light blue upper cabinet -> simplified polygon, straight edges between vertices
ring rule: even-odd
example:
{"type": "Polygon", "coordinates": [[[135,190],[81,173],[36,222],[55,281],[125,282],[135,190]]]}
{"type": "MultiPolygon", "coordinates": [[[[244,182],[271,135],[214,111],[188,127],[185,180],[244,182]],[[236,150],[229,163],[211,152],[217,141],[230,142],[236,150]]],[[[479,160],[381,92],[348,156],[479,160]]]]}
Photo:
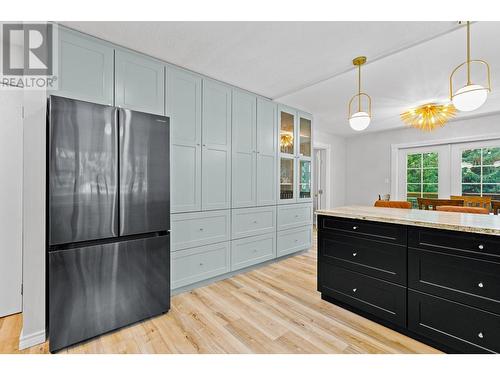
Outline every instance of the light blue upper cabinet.
{"type": "Polygon", "coordinates": [[[233,89],[232,98],[232,208],[247,207],[251,207],[256,205],[256,192],[257,188],[256,169],[256,157],[257,153],[256,142],[256,106],[257,100],[256,96],[237,89],[233,89]]]}
{"type": "Polygon", "coordinates": [[[145,112],[163,115],[165,102],[164,97],[164,83],[165,79],[164,74],[165,69],[163,64],[153,59],[140,54],[119,49],[115,50],[115,104],[120,107],[145,112]]]}
{"type": "Polygon", "coordinates": [[[277,177],[276,171],[277,169],[278,137],[277,114],[277,105],[271,101],[261,98],[257,98],[257,124],[256,122],[257,131],[257,206],[272,205],[276,204],[276,200],[277,188],[276,189],[277,177]]]}
{"type": "Polygon", "coordinates": [[[201,113],[202,77],[186,71],[169,66],[167,66],[167,80],[166,113],[170,117],[171,135],[171,213],[182,212],[201,211],[201,144],[202,134],[201,113]]]}
{"type": "Polygon", "coordinates": [[[110,44],[92,37],[60,27],[58,27],[58,47],[55,52],[54,61],[57,61],[58,90],[50,92],[56,95],[108,105],[113,105],[113,61],[114,49],[110,44]]]}
{"type": "Polygon", "coordinates": [[[279,170],[279,198],[278,202],[281,204],[292,203],[296,203],[297,199],[297,189],[296,185],[298,180],[297,175],[297,143],[296,139],[297,133],[297,113],[295,109],[281,105],[280,104],[278,108],[279,136],[279,160],[278,164],[279,170]]]}
{"type": "Polygon", "coordinates": [[[227,86],[208,79],[203,79],[202,112],[202,210],[209,210],[230,208],[231,182],[231,88],[227,86]]]}

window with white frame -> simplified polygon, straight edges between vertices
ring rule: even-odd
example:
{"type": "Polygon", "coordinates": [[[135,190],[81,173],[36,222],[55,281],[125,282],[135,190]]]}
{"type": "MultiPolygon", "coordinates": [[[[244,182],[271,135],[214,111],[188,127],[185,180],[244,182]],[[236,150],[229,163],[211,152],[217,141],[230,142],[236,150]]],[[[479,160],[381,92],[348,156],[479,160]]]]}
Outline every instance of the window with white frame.
{"type": "Polygon", "coordinates": [[[412,207],[417,208],[417,198],[438,198],[439,169],[438,168],[439,156],[437,152],[423,152],[419,153],[407,153],[406,184],[406,200],[412,203],[412,207]]]}
{"type": "Polygon", "coordinates": [[[491,196],[493,200],[500,200],[500,147],[483,147],[479,148],[475,148],[462,150],[461,155],[461,195],[468,196],[491,196]]]}
{"type": "Polygon", "coordinates": [[[450,195],[477,196],[491,196],[493,200],[500,200],[500,139],[496,138],[490,140],[467,142],[459,142],[429,146],[422,146],[407,148],[398,148],[398,156],[397,169],[392,170],[397,173],[397,192],[393,199],[407,200],[412,203],[413,207],[417,207],[417,197],[449,199],[450,195]]]}

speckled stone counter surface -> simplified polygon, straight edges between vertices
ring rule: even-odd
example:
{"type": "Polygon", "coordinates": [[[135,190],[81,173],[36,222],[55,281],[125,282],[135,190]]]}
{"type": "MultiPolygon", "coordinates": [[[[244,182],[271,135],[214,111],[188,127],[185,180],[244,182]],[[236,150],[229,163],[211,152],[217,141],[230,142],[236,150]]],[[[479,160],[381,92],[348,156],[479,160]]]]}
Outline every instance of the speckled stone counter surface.
{"type": "Polygon", "coordinates": [[[448,212],[420,210],[416,209],[407,209],[387,208],[364,206],[345,206],[327,210],[320,210],[316,211],[317,214],[331,216],[389,223],[402,224],[416,226],[450,230],[484,234],[500,236],[500,215],[488,215],[448,212]]]}

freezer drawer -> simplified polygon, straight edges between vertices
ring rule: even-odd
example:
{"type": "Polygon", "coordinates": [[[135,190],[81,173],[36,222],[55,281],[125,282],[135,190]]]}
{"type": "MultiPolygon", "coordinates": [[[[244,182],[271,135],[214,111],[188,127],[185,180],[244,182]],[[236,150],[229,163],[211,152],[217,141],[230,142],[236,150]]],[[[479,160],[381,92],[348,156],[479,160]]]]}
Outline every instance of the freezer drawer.
{"type": "Polygon", "coordinates": [[[132,111],[119,108],[120,165],[120,235],[128,235],[168,230],[170,225],[169,220],[170,213],[169,178],[169,121],[167,117],[132,111]]]}
{"type": "Polygon", "coordinates": [[[64,98],[51,96],[49,100],[48,135],[48,188],[49,244],[52,245],[113,237],[117,235],[118,230],[117,209],[117,176],[118,172],[117,157],[117,141],[116,108],[64,98]]]}
{"type": "Polygon", "coordinates": [[[50,351],[54,351],[118,328],[167,311],[170,306],[170,263],[169,236],[167,235],[59,251],[49,252],[49,325],[50,351]]]}

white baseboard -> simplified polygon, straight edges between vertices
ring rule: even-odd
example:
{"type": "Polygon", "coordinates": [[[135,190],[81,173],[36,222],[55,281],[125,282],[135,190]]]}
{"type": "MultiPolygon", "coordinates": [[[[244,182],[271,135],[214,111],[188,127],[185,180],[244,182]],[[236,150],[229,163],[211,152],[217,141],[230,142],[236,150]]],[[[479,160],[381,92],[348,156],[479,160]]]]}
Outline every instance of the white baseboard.
{"type": "Polygon", "coordinates": [[[42,330],[25,336],[22,330],[21,332],[19,340],[19,350],[23,350],[30,347],[43,343],[46,341],[46,334],[45,330],[42,330]]]}

